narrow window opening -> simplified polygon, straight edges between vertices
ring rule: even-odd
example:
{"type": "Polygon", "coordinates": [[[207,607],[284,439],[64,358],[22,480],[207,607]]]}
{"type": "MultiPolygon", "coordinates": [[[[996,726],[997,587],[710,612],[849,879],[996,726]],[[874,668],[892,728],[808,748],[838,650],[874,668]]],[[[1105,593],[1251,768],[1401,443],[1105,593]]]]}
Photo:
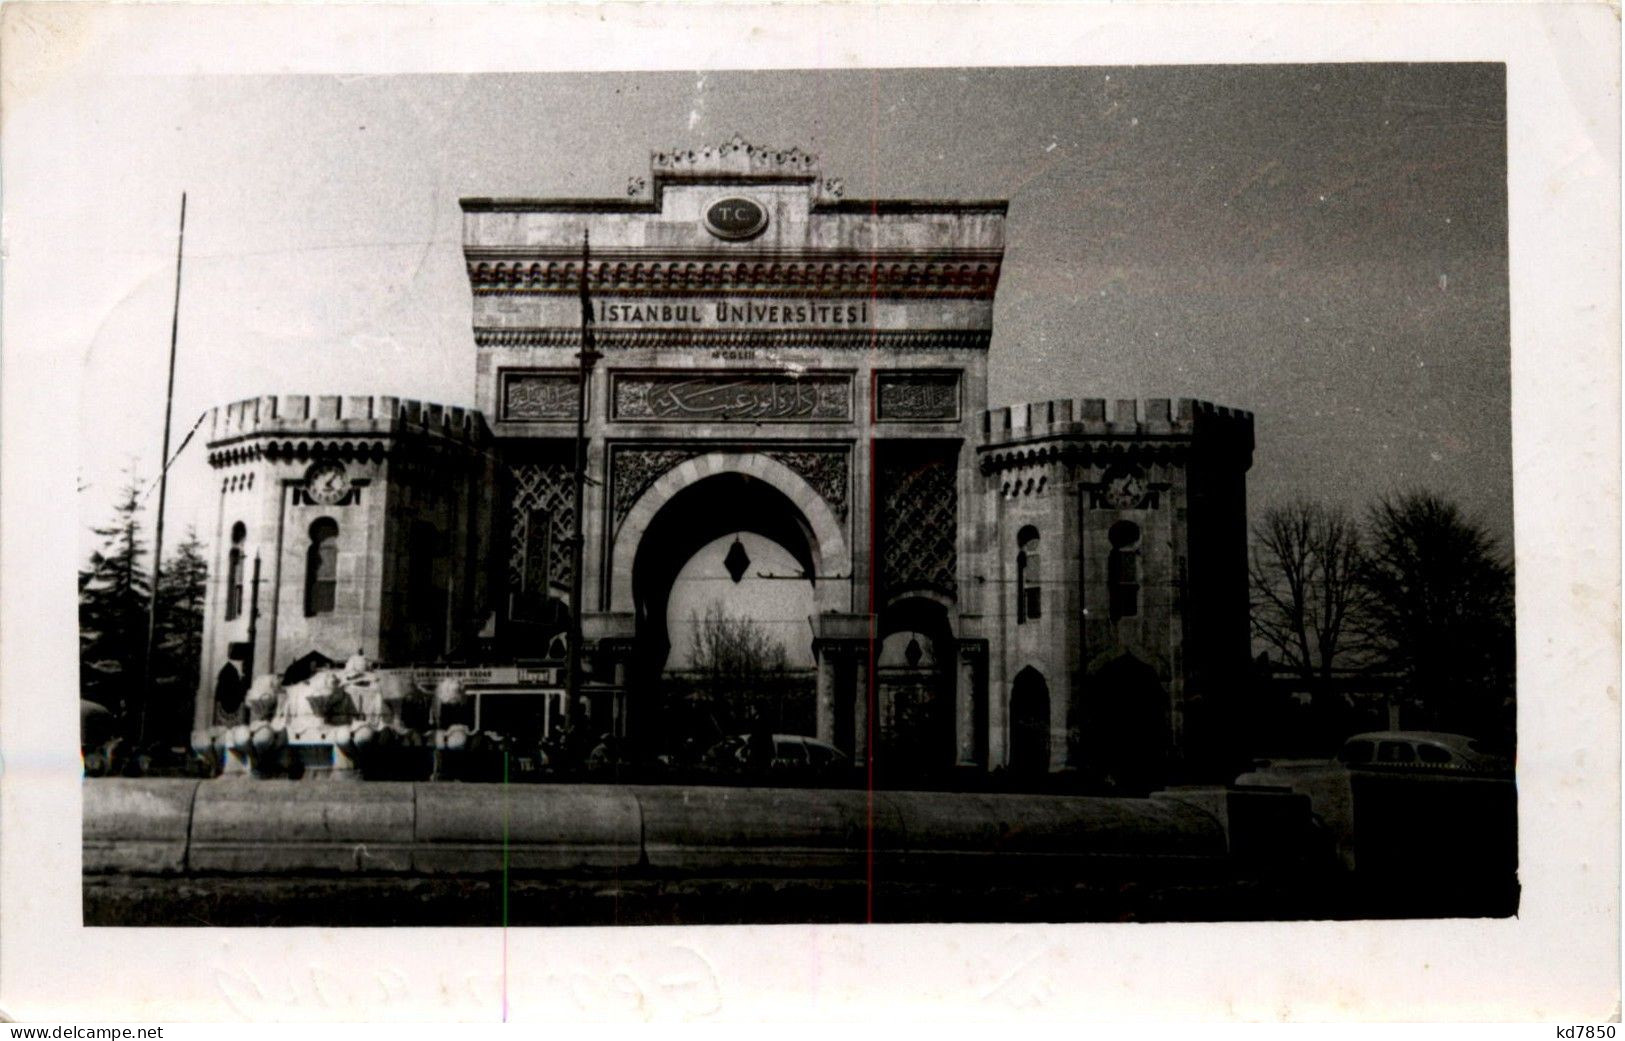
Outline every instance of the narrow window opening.
{"type": "Polygon", "coordinates": [[[227,621],[237,619],[242,614],[243,596],[243,576],[244,554],[243,544],[246,537],[246,528],[242,522],[238,522],[232,527],[231,538],[231,546],[228,557],[227,598],[225,608],[225,617],[227,621]]]}
{"type": "Polygon", "coordinates": [[[1107,571],[1109,608],[1112,619],[1131,617],[1138,615],[1138,598],[1140,587],[1139,543],[1141,530],[1134,522],[1123,521],[1112,525],[1107,535],[1113,547],[1108,556],[1107,571]]]}
{"type": "Polygon", "coordinates": [[[310,544],[307,551],[305,593],[305,612],[308,617],[334,612],[336,606],[338,525],[330,518],[321,518],[312,523],[310,530],[310,544]]]}
{"type": "Polygon", "coordinates": [[[1022,528],[1018,534],[1016,609],[1018,624],[1042,617],[1042,601],[1040,539],[1036,528],[1029,525],[1022,528]]]}

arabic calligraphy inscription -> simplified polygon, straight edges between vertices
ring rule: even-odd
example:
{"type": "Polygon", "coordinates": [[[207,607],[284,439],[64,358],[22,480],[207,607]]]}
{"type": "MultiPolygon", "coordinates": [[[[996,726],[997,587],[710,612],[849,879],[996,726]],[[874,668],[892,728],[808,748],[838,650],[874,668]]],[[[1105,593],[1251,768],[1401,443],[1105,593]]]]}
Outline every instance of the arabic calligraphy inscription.
{"type": "Polygon", "coordinates": [[[506,420],[533,420],[574,419],[578,405],[578,377],[573,373],[505,373],[503,388],[502,418],[506,420]]]}
{"type": "Polygon", "coordinates": [[[959,378],[957,373],[881,373],[878,383],[878,407],[881,420],[957,420],[959,416],[959,378]]]}
{"type": "Polygon", "coordinates": [[[617,375],[613,386],[614,417],[619,420],[694,420],[710,422],[850,422],[852,414],[851,378],[844,374],[713,373],[694,376],[655,374],[617,375]]]}

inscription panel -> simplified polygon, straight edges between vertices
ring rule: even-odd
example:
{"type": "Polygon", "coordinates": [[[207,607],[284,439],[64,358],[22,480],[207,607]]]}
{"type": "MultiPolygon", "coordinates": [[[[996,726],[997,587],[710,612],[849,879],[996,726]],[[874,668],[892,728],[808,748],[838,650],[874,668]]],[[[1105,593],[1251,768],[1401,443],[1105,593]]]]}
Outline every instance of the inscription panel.
{"type": "Polygon", "coordinates": [[[960,417],[960,378],[957,372],[883,372],[878,374],[877,399],[878,415],[881,420],[904,421],[957,421],[960,417]]]}
{"type": "Polygon", "coordinates": [[[851,375],[842,373],[795,374],[743,372],[713,372],[697,374],[619,373],[613,374],[612,417],[620,421],[781,422],[850,422],[853,415],[851,375]]]}
{"type": "Polygon", "coordinates": [[[506,421],[574,420],[579,406],[579,382],[577,373],[569,371],[515,371],[502,373],[501,398],[501,418],[506,421]]]}

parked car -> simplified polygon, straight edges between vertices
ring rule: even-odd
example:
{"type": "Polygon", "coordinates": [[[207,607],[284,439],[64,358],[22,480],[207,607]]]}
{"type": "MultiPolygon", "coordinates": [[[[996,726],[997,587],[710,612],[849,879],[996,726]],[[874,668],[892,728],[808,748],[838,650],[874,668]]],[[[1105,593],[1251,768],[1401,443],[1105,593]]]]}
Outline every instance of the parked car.
{"type": "Polygon", "coordinates": [[[751,735],[742,734],[725,738],[705,752],[701,759],[701,768],[720,773],[738,773],[762,770],[774,774],[798,774],[819,775],[840,772],[851,764],[846,754],[828,743],[800,735],[772,734],[771,756],[762,755],[766,750],[753,748],[751,735]]]}
{"type": "Polygon", "coordinates": [[[1342,863],[1360,880],[1362,898],[1382,913],[1410,913],[1428,899],[1443,901],[1465,914],[1502,913],[1515,906],[1517,849],[1516,794],[1510,761],[1465,735],[1425,731],[1376,731],[1349,736],[1334,759],[1265,761],[1237,778],[1236,784],[1286,787],[1309,798],[1312,810],[1335,840],[1342,863]]]}
{"type": "Polygon", "coordinates": [[[1479,740],[1462,735],[1427,731],[1380,731],[1354,735],[1347,740],[1337,755],[1337,761],[1347,768],[1389,771],[1438,771],[1490,777],[1509,777],[1512,772],[1510,762],[1486,749],[1479,740]]]}

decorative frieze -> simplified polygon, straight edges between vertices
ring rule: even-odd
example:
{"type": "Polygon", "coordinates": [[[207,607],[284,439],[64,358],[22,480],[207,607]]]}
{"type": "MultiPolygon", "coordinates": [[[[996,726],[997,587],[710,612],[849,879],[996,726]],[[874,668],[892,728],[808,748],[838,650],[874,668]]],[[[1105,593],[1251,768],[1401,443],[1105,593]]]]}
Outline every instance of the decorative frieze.
{"type": "MultiPolygon", "coordinates": [[[[776,329],[769,332],[749,329],[598,329],[595,333],[595,345],[603,350],[630,349],[639,350],[682,347],[709,349],[803,349],[885,351],[987,350],[990,340],[989,330],[920,330],[894,331],[859,329],[843,330],[819,329],[776,329]]],[[[582,342],[579,327],[518,329],[474,328],[475,344],[482,348],[579,348],[582,342]]]]}
{"type": "Polygon", "coordinates": [[[846,374],[725,373],[718,372],[693,375],[662,373],[615,373],[612,380],[612,418],[622,421],[692,421],[713,423],[812,422],[850,422],[853,415],[851,377],[846,374]]]}
{"type": "Polygon", "coordinates": [[[501,419],[508,421],[574,420],[579,406],[579,376],[574,372],[520,372],[502,372],[501,419]]]}
{"type": "Polygon", "coordinates": [[[955,372],[905,372],[881,372],[877,378],[877,401],[879,418],[884,421],[958,421],[960,414],[960,375],[955,372]]]}
{"type": "Polygon", "coordinates": [[[302,438],[248,437],[218,446],[211,445],[207,460],[212,467],[221,468],[262,459],[278,462],[291,460],[301,462],[317,458],[332,458],[363,461],[377,461],[388,457],[394,449],[394,441],[366,438],[302,438]]]}
{"type": "Polygon", "coordinates": [[[1190,457],[1192,443],[1186,438],[1172,438],[1153,440],[1092,440],[1057,438],[1042,442],[1025,444],[1009,448],[998,447],[978,449],[980,470],[985,476],[1023,467],[1057,464],[1076,466],[1108,465],[1113,462],[1166,463],[1183,463],[1190,457]]]}
{"type": "MultiPolygon", "coordinates": [[[[637,253],[595,257],[587,267],[587,285],[593,296],[791,296],[815,299],[820,297],[993,299],[1003,258],[998,250],[957,250],[952,252],[831,255],[827,252],[771,254],[755,258],[719,259],[713,254],[698,254],[691,258],[637,253]]],[[[466,267],[474,295],[510,294],[570,295],[580,293],[582,269],[579,253],[546,250],[538,247],[517,256],[495,250],[466,250],[466,267]]]]}

